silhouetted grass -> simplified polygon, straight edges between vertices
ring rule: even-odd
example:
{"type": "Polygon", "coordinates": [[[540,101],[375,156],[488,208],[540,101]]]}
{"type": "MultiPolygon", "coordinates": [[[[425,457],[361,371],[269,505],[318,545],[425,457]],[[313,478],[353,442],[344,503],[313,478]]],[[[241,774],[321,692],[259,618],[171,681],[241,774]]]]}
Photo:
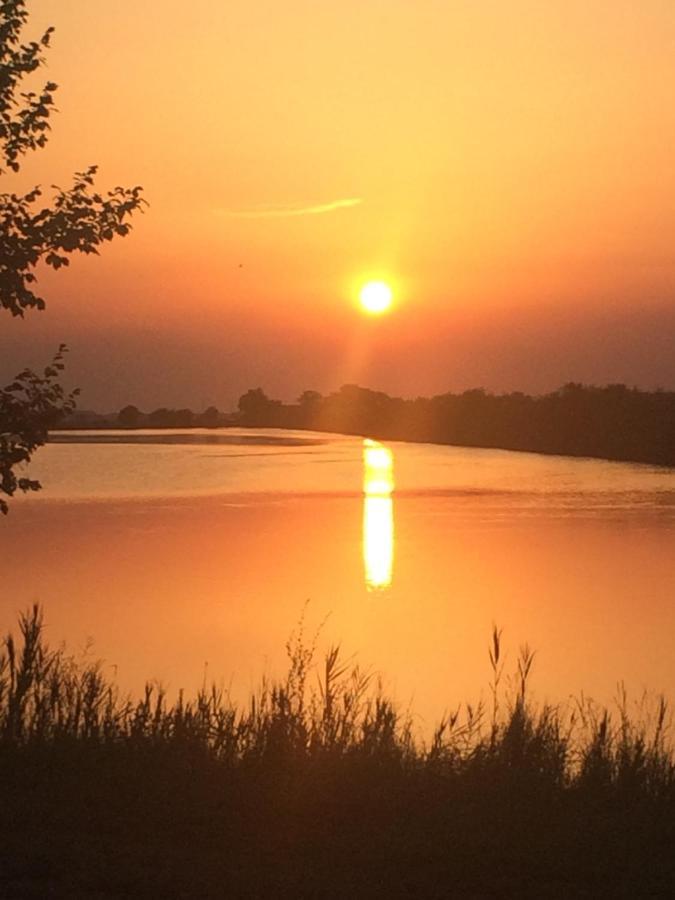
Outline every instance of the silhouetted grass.
{"type": "Polygon", "coordinates": [[[669,713],[664,699],[632,718],[623,694],[614,713],[583,699],[563,707],[535,704],[527,689],[534,655],[523,647],[513,677],[504,679],[501,633],[494,631],[490,649],[492,679],[489,703],[463,706],[444,718],[426,743],[368,673],[343,662],[336,646],[315,666],[315,647],[303,639],[302,624],[287,645],[290,666],[282,682],[264,681],[248,703],[236,706],[217,686],[169,703],[160,689],[149,685],[139,700],[122,696],[96,663],[80,663],[45,644],[40,609],[20,617],[20,638],[6,637],[0,656],[0,897],[653,897],[675,895],[675,764],[668,737],[669,713]]]}

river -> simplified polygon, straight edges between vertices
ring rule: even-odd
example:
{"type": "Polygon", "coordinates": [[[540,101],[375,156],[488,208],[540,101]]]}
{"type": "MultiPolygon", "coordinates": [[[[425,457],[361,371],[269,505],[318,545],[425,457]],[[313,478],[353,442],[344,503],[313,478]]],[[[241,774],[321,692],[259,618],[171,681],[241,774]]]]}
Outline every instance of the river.
{"type": "Polygon", "coordinates": [[[30,473],[44,482],[42,492],[17,498],[0,524],[2,562],[0,623],[5,630],[13,626],[17,612],[35,601],[43,604],[50,642],[99,657],[125,690],[138,691],[146,679],[160,680],[172,693],[182,687],[190,692],[214,678],[239,698],[256,685],[261,675],[283,672],[285,642],[302,615],[308,640],[318,631],[319,652],[333,642],[375,674],[424,728],[460,701],[488,697],[487,645],[493,623],[503,628],[508,672],[523,641],[536,650],[533,686],[538,698],[561,701],[584,692],[610,703],[620,679],[637,701],[644,690],[675,696],[675,471],[650,466],[500,451],[395,442],[383,444],[354,437],[274,430],[199,430],[62,432],[37,453],[30,473]]]}

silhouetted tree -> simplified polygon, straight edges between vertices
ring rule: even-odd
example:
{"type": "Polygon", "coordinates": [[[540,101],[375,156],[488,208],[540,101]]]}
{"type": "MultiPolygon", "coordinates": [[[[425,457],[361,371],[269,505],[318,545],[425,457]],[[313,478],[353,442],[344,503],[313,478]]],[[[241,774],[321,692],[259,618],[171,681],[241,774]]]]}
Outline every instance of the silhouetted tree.
{"type": "MultiPolygon", "coordinates": [[[[24,491],[39,490],[40,484],[36,480],[17,475],[16,468],[29,461],[33,452],[45,442],[49,428],[54,427],[62,417],[74,411],[76,391],[67,395],[57,379],[63,368],[64,345],[62,345],[49,366],[40,375],[27,369],[17,375],[13,382],[0,390],[0,492],[10,497],[18,490],[24,491]]],[[[7,514],[8,503],[0,496],[0,513],[7,514]]]]}
{"type": "MultiPolygon", "coordinates": [[[[99,244],[127,234],[130,229],[128,218],[143,205],[140,187],[129,189],[118,187],[104,195],[94,190],[95,165],[74,176],[73,184],[67,189],[57,188],[52,206],[44,205],[40,186],[25,193],[0,193],[0,307],[14,316],[23,316],[26,309],[44,309],[45,301],[35,292],[37,267],[41,262],[55,269],[68,265],[71,252],[97,253],[99,244]]],[[[19,172],[21,157],[46,145],[57,85],[49,80],[39,93],[21,91],[23,79],[44,65],[43,53],[49,46],[53,29],[49,28],[38,40],[22,44],[21,34],[28,17],[25,0],[1,0],[0,5],[0,175],[19,172]]],[[[38,490],[39,481],[17,476],[14,468],[29,461],[35,449],[45,442],[48,429],[74,408],[76,392],[66,394],[58,382],[66,347],[61,346],[52,363],[40,374],[26,370],[0,391],[0,492],[12,497],[16,490],[38,490]]],[[[0,502],[0,512],[8,512],[8,504],[3,498],[0,502]]]]}
{"type": "Polygon", "coordinates": [[[318,424],[319,415],[323,398],[319,392],[312,390],[305,390],[298,399],[299,417],[299,424],[305,427],[318,424]]]}
{"type": "Polygon", "coordinates": [[[195,417],[192,410],[185,408],[172,411],[171,421],[172,427],[189,427],[193,425],[195,417]]]}
{"type": "Polygon", "coordinates": [[[148,424],[155,426],[165,425],[169,418],[170,412],[167,408],[157,408],[148,414],[147,419],[148,424]]]}
{"type": "Polygon", "coordinates": [[[303,409],[312,410],[318,408],[323,398],[319,392],[312,390],[305,390],[298,399],[298,405],[303,409]]]}
{"type": "Polygon", "coordinates": [[[270,399],[260,387],[253,389],[249,389],[237,402],[242,424],[256,426],[277,424],[278,416],[282,406],[280,401],[270,399]]]}
{"type": "Polygon", "coordinates": [[[195,424],[195,416],[192,410],[188,409],[178,409],[158,408],[147,415],[147,424],[153,427],[171,428],[190,427],[195,424]]]}
{"type": "Polygon", "coordinates": [[[139,423],[142,415],[139,409],[133,405],[128,405],[121,409],[117,417],[120,424],[126,427],[136,427],[139,423]]]}
{"type": "Polygon", "coordinates": [[[216,407],[210,406],[202,413],[197,418],[197,423],[204,427],[215,427],[219,425],[220,421],[220,412],[216,407]]]}
{"type": "Polygon", "coordinates": [[[284,406],[269,400],[259,388],[246,393],[239,402],[242,424],[294,428],[301,427],[381,438],[486,447],[675,465],[675,393],[662,390],[646,392],[620,384],[598,387],[569,383],[552,393],[535,397],[518,392],[495,396],[481,387],[458,394],[447,393],[428,398],[405,400],[349,383],[325,398],[313,391],[303,392],[296,405],[284,406]]]}

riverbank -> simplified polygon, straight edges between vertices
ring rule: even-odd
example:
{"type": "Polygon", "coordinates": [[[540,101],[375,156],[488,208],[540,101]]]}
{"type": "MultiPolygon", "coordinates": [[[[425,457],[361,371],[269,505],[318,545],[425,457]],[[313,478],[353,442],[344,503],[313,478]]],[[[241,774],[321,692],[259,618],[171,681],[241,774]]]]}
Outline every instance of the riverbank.
{"type": "Polygon", "coordinates": [[[519,393],[495,395],[480,389],[409,400],[347,384],[338,391],[326,396],[306,390],[295,405],[268,398],[261,389],[250,390],[240,398],[237,411],[226,415],[212,407],[197,415],[190,410],[158,409],[146,414],[134,407],[126,407],[116,415],[102,416],[95,413],[76,413],[64,423],[64,428],[181,428],[230,426],[306,430],[408,442],[472,448],[495,449],[675,467],[675,391],[643,391],[620,384],[599,387],[570,383],[551,393],[534,397],[519,393]]]}

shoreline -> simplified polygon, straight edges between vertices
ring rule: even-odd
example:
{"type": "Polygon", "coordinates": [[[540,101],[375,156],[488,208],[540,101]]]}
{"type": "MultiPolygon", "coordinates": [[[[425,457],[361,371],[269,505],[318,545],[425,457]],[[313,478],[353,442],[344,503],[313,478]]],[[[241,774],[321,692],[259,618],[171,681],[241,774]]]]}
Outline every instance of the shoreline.
{"type": "MultiPolygon", "coordinates": [[[[541,456],[566,458],[578,460],[597,460],[611,463],[640,465],[661,470],[675,470],[675,464],[630,456],[610,456],[598,454],[567,452],[557,450],[535,449],[519,446],[507,446],[487,443],[473,444],[433,440],[372,432],[338,432],[331,429],[322,429],[315,425],[305,427],[299,426],[286,426],[270,423],[253,425],[240,423],[235,423],[213,426],[194,425],[174,426],[144,424],[133,427],[112,423],[92,425],[72,425],[64,424],[49,432],[47,443],[93,443],[97,441],[75,440],[65,436],[53,438],[61,432],[120,432],[124,433],[153,432],[169,432],[173,434],[184,432],[202,432],[206,434],[233,429],[238,429],[254,432],[262,430],[269,430],[294,433],[301,432],[325,435],[329,437],[370,439],[385,443],[402,443],[473,450],[488,450],[541,456]]],[[[217,441],[204,441],[204,443],[217,443],[217,441]]]]}

